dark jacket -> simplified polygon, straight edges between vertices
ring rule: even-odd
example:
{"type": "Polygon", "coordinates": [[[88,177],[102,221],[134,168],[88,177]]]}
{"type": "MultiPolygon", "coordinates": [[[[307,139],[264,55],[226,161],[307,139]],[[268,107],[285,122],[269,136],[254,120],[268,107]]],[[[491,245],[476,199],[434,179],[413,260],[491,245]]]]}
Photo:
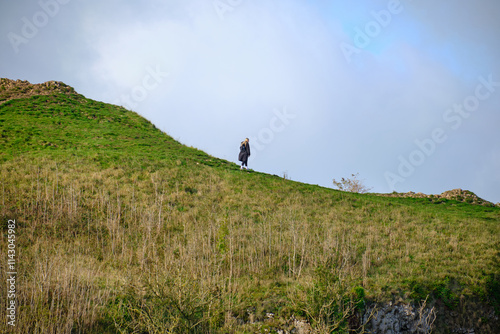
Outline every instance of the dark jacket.
{"type": "Polygon", "coordinates": [[[245,142],[242,142],[240,149],[239,158],[238,156],[239,161],[246,161],[250,155],[250,146],[248,142],[245,145],[245,142]]]}

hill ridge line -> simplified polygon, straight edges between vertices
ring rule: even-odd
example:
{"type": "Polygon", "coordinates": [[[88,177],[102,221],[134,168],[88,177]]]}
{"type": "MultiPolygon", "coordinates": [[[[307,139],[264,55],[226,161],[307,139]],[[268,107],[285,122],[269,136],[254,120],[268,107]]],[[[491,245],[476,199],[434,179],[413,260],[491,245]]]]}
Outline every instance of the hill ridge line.
{"type": "MultiPolygon", "coordinates": [[[[28,98],[33,96],[52,95],[52,94],[79,95],[74,88],[61,81],[52,80],[37,84],[33,84],[26,80],[16,80],[5,78],[0,78],[0,105],[8,101],[17,99],[28,98]]],[[[449,200],[454,200],[471,204],[487,206],[495,206],[500,207],[500,203],[495,204],[479,197],[474,193],[468,190],[463,190],[459,188],[446,191],[440,194],[432,194],[428,195],[423,193],[410,191],[405,193],[370,193],[374,195],[385,197],[414,198],[425,198],[436,201],[444,199],[449,200]]]]}

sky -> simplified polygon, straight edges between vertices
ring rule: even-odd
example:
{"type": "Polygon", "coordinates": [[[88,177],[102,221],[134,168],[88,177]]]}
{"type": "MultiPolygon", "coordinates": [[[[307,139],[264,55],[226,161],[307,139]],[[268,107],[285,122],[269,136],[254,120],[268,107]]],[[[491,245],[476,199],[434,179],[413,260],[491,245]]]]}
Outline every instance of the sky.
{"type": "Polygon", "coordinates": [[[40,83],[50,80],[62,81],[89,98],[123,106],[140,114],[181,143],[200,149],[214,156],[238,163],[239,143],[248,136],[252,150],[249,167],[257,171],[284,176],[297,181],[333,188],[333,181],[359,173],[359,179],[375,193],[415,191],[433,195],[457,188],[473,191],[480,197],[495,203],[500,202],[500,4],[497,0],[450,0],[446,1],[378,0],[341,1],[315,0],[145,0],[141,1],[115,0],[0,1],[0,77],[40,83]]]}

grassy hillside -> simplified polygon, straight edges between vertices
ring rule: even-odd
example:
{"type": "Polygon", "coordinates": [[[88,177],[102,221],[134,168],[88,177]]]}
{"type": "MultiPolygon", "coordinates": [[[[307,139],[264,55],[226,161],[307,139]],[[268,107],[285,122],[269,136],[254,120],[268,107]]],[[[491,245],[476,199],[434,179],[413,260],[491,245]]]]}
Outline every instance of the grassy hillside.
{"type": "MultiPolygon", "coordinates": [[[[6,328],[18,333],[130,333],[197,332],[202,333],[269,332],[276,328],[291,328],[291,319],[304,319],[318,332],[341,331],[362,326],[357,315],[370,304],[403,301],[419,303],[426,298],[442,313],[451,310],[458,314],[457,321],[471,323],[482,333],[494,333],[499,322],[486,314],[493,309],[499,310],[500,209],[445,200],[394,198],[346,193],[259,173],[242,172],[237,165],[180,144],[138,115],[122,108],[90,100],[73,92],[55,92],[49,95],[25,97],[0,103],[0,215],[2,219],[1,251],[4,259],[7,253],[7,220],[16,219],[17,279],[17,324],[14,329],[1,322],[0,332],[6,328]]],[[[1,260],[0,279],[6,282],[6,260],[1,260]]],[[[7,289],[1,288],[0,299],[6,300],[7,289]]],[[[4,320],[6,309],[2,306],[0,316],[4,320]]],[[[446,319],[441,321],[445,332],[446,319]]]]}

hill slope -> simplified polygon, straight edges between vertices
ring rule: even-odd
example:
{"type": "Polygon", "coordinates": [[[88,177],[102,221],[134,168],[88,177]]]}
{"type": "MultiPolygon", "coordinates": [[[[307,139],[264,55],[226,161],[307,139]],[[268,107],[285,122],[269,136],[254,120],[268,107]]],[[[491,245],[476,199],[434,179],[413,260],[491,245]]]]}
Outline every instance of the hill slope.
{"type": "MultiPolygon", "coordinates": [[[[166,332],[264,332],[279,328],[287,330],[304,326],[326,331],[359,328],[363,323],[362,315],[376,303],[419,303],[428,297],[427,305],[437,311],[436,332],[446,332],[460,326],[491,334],[498,329],[500,229],[500,209],[441,199],[439,203],[425,198],[388,198],[372,195],[357,195],[291,181],[260,173],[243,173],[235,164],[212,157],[201,151],[183,146],[138,115],[122,108],[87,99],[68,88],[41,95],[34,93],[13,96],[5,89],[0,111],[1,221],[16,220],[17,278],[17,332],[166,332]]],[[[9,242],[3,236],[0,247],[5,254],[9,242]]],[[[2,261],[1,278],[5,282],[7,269],[2,261]]],[[[7,289],[0,289],[1,300],[7,300],[7,289]]],[[[3,235],[7,237],[8,225],[2,224],[3,235]]],[[[6,310],[1,308],[0,314],[5,320],[6,310]]]]}

